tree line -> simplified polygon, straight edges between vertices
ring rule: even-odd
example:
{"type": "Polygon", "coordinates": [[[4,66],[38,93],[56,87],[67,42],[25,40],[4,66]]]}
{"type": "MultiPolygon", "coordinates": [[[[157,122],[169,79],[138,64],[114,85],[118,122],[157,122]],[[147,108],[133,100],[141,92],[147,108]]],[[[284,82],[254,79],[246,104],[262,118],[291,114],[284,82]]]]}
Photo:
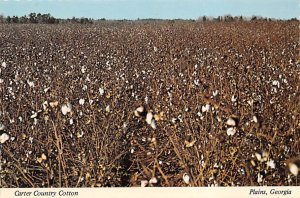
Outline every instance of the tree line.
{"type": "MultiPolygon", "coordinates": [[[[9,16],[5,17],[2,15],[0,15],[0,23],[15,23],[26,24],[30,23],[37,24],[57,24],[62,23],[85,24],[90,24],[95,23],[106,20],[107,19],[103,18],[95,20],[91,18],[87,18],[83,17],[79,18],[74,17],[65,19],[56,18],[52,16],[48,13],[48,14],[35,13],[31,13],[20,17],[16,16],[9,16]]],[[[197,21],[200,21],[204,22],[208,21],[223,22],[246,21],[278,21],[279,19],[270,18],[253,15],[252,17],[236,16],[232,16],[229,14],[225,15],[216,17],[202,16],[198,17],[197,21]]],[[[146,19],[137,19],[137,21],[158,21],[161,19],[155,19],[150,18],[146,19]]],[[[288,20],[286,21],[298,21],[298,19],[296,18],[292,18],[288,20]]],[[[116,20],[119,21],[132,21],[130,20],[122,19],[124,20],[116,20]]]]}
{"type": "Polygon", "coordinates": [[[67,23],[71,23],[88,24],[92,24],[94,20],[90,18],[86,18],[82,17],[83,18],[78,18],[74,17],[65,19],[56,18],[52,16],[48,13],[49,14],[34,13],[30,13],[30,14],[19,17],[17,16],[8,16],[4,17],[3,15],[0,15],[0,23],[14,23],[27,24],[31,23],[34,24],[50,24],[67,23]]]}
{"type": "MultiPolygon", "coordinates": [[[[233,16],[229,14],[225,15],[216,17],[211,17],[205,16],[205,15],[198,18],[198,21],[204,21],[202,22],[209,21],[215,21],[219,22],[226,21],[224,22],[242,21],[280,21],[280,19],[271,18],[254,15],[250,17],[240,16],[233,16]]],[[[298,19],[296,18],[291,18],[286,21],[298,21],[298,19]]]]}

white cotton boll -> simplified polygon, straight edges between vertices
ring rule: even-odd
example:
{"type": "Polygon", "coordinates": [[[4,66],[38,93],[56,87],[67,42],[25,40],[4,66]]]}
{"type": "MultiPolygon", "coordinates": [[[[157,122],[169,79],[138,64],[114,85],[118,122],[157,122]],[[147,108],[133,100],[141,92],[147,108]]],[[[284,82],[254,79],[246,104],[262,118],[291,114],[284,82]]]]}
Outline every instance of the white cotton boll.
{"type": "Polygon", "coordinates": [[[73,125],[74,122],[73,119],[70,119],[69,122],[70,125],[73,125]]]}
{"type": "Polygon", "coordinates": [[[4,129],[6,128],[4,124],[0,123],[0,131],[6,130],[4,129]]]}
{"type": "Polygon", "coordinates": [[[7,65],[6,62],[2,62],[2,67],[5,68],[6,68],[7,65]]]}
{"type": "Polygon", "coordinates": [[[1,84],[5,81],[3,79],[0,79],[0,84],[1,84]]]}
{"type": "Polygon", "coordinates": [[[146,121],[150,126],[153,118],[153,114],[150,112],[148,112],[146,116],[146,121]]]}
{"type": "Polygon", "coordinates": [[[139,107],[134,111],[134,115],[137,117],[140,117],[141,115],[141,113],[143,113],[145,109],[143,108],[145,107],[141,106],[139,107]]]}
{"type": "Polygon", "coordinates": [[[200,117],[202,116],[202,113],[201,112],[197,112],[197,116],[200,117]]]}
{"type": "Polygon", "coordinates": [[[219,91],[217,90],[215,91],[213,91],[213,96],[216,97],[218,95],[219,91]]]}
{"type": "Polygon", "coordinates": [[[135,150],[134,149],[133,147],[130,151],[130,153],[132,153],[133,154],[135,150]]]}
{"type": "Polygon", "coordinates": [[[34,82],[32,81],[27,80],[27,85],[28,83],[29,87],[34,87],[34,82]]]}
{"type": "Polygon", "coordinates": [[[299,173],[299,167],[294,163],[291,162],[288,164],[290,172],[295,176],[297,176],[299,173]]]}
{"type": "Polygon", "coordinates": [[[236,126],[236,122],[233,118],[229,118],[226,122],[226,125],[231,126],[236,126]]]}
{"type": "Polygon", "coordinates": [[[235,135],[235,134],[237,131],[235,127],[231,127],[227,129],[227,134],[228,136],[232,136],[235,135]]]}
{"type": "Polygon", "coordinates": [[[155,178],[157,177],[152,177],[149,181],[150,184],[155,184],[159,181],[155,178]]]}
{"type": "Polygon", "coordinates": [[[33,113],[30,118],[34,119],[35,118],[37,117],[38,113],[37,112],[33,112],[33,113]]]}
{"type": "Polygon", "coordinates": [[[61,109],[61,110],[63,114],[63,115],[67,115],[66,114],[71,112],[72,111],[72,107],[70,103],[66,103],[68,104],[63,105],[61,109]]]}
{"type": "Polygon", "coordinates": [[[259,173],[258,172],[257,178],[257,182],[260,183],[263,181],[263,176],[259,173]]]}
{"type": "Polygon", "coordinates": [[[88,87],[87,85],[83,85],[82,90],[86,91],[88,87]]]}
{"type": "Polygon", "coordinates": [[[253,105],[254,101],[253,99],[249,100],[247,102],[251,107],[253,105]]]}
{"type": "Polygon", "coordinates": [[[101,96],[104,94],[104,89],[103,88],[99,88],[99,92],[101,96]]]}
{"type": "Polygon", "coordinates": [[[262,157],[261,154],[260,154],[256,152],[255,155],[258,161],[262,161],[262,157]]]}
{"type": "Polygon", "coordinates": [[[210,105],[208,104],[204,105],[203,105],[201,109],[203,113],[206,112],[208,112],[210,109],[210,105]]]}
{"type": "Polygon", "coordinates": [[[254,114],[253,118],[253,122],[258,123],[258,120],[256,116],[254,114]]]}
{"type": "Polygon", "coordinates": [[[237,100],[237,96],[233,95],[231,98],[231,102],[236,102],[237,100]]]}
{"type": "Polygon", "coordinates": [[[142,180],[141,183],[141,187],[146,187],[148,185],[148,181],[146,180],[142,180]]]}
{"type": "Polygon", "coordinates": [[[42,107],[43,105],[43,110],[46,110],[48,107],[49,106],[48,101],[44,101],[46,102],[43,102],[42,107]]]}
{"type": "Polygon", "coordinates": [[[47,93],[50,89],[50,87],[48,87],[44,89],[44,93],[47,93]]]}
{"type": "Polygon", "coordinates": [[[84,73],[86,72],[86,67],[84,66],[81,67],[81,72],[84,73]]]}
{"type": "Polygon", "coordinates": [[[156,124],[154,119],[152,119],[150,126],[154,129],[156,129],[156,124]]]}
{"type": "Polygon", "coordinates": [[[280,82],[276,80],[275,79],[272,83],[273,86],[277,86],[279,89],[280,86],[280,82]]]}
{"type": "Polygon", "coordinates": [[[85,99],[80,99],[79,102],[80,105],[84,105],[85,101],[85,99]]]}
{"type": "Polygon", "coordinates": [[[106,112],[110,112],[110,106],[108,106],[110,105],[106,106],[105,110],[106,112]]]}
{"type": "Polygon", "coordinates": [[[81,131],[80,134],[78,131],[77,134],[77,138],[82,138],[84,134],[85,133],[81,131]]]}
{"type": "Polygon", "coordinates": [[[58,101],[54,101],[56,102],[50,102],[49,104],[52,108],[56,108],[54,107],[58,106],[58,101]]]}
{"type": "Polygon", "coordinates": [[[8,140],[9,140],[10,137],[9,136],[7,133],[3,133],[2,135],[1,133],[0,140],[1,145],[2,144],[6,142],[8,140]]]}
{"type": "Polygon", "coordinates": [[[275,169],[275,165],[274,160],[270,159],[267,163],[267,166],[273,169],[275,169]]]}
{"type": "Polygon", "coordinates": [[[144,112],[144,107],[142,106],[139,107],[135,110],[140,113],[144,112]]]}
{"type": "Polygon", "coordinates": [[[190,176],[186,173],[184,173],[183,176],[183,181],[187,184],[191,183],[190,182],[190,176]]]}

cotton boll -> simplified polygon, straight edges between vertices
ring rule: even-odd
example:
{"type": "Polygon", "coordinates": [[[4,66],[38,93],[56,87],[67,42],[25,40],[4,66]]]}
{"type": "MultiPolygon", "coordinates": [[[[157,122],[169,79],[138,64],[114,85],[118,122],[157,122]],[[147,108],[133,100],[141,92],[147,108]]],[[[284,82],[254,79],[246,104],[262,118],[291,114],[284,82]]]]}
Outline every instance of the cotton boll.
{"type": "Polygon", "coordinates": [[[216,97],[218,95],[219,91],[217,90],[215,91],[213,91],[213,96],[216,97]]]}
{"type": "Polygon", "coordinates": [[[203,113],[206,112],[208,112],[209,111],[211,106],[208,104],[207,104],[203,106],[202,107],[201,109],[203,113]]]}
{"type": "Polygon", "coordinates": [[[258,123],[258,119],[257,116],[254,115],[253,118],[253,122],[258,123]]]}
{"type": "Polygon", "coordinates": [[[290,162],[288,165],[290,171],[294,176],[298,176],[299,172],[299,167],[300,163],[298,160],[298,166],[296,162],[290,162]]]}
{"type": "Polygon", "coordinates": [[[33,112],[33,113],[30,118],[34,119],[35,118],[39,115],[38,114],[37,112],[33,112]]]}
{"type": "Polygon", "coordinates": [[[150,184],[155,184],[159,181],[155,178],[157,177],[152,177],[149,181],[150,184]]]}
{"type": "Polygon", "coordinates": [[[233,95],[231,98],[231,102],[236,102],[237,100],[237,96],[233,95]]]}
{"type": "Polygon", "coordinates": [[[2,133],[0,137],[0,143],[3,144],[4,143],[8,140],[9,140],[10,137],[9,136],[7,133],[2,133]]]}
{"type": "Polygon", "coordinates": [[[6,128],[4,124],[0,123],[0,131],[6,130],[4,129],[6,128]]]}
{"type": "Polygon", "coordinates": [[[109,113],[110,111],[110,106],[108,104],[105,109],[105,111],[109,113]]]}
{"type": "Polygon", "coordinates": [[[150,126],[154,129],[156,129],[156,124],[154,119],[152,119],[150,126]]]}
{"type": "Polygon", "coordinates": [[[31,81],[27,80],[27,85],[28,83],[29,87],[34,87],[35,86],[33,81],[31,81]]]}
{"type": "Polygon", "coordinates": [[[146,120],[147,124],[151,125],[150,124],[152,123],[153,115],[151,112],[148,112],[146,116],[146,120]]]}
{"type": "Polygon", "coordinates": [[[235,134],[237,131],[235,127],[231,127],[226,130],[228,131],[226,131],[228,136],[232,136],[235,135],[235,134]]]}
{"type": "Polygon", "coordinates": [[[53,108],[57,106],[58,106],[58,101],[54,101],[56,102],[50,102],[49,105],[53,108]]]}
{"type": "Polygon", "coordinates": [[[256,152],[255,155],[258,161],[261,161],[262,159],[262,155],[256,152]]]}
{"type": "Polygon", "coordinates": [[[85,99],[80,99],[79,102],[80,105],[84,105],[85,101],[85,99]]]}
{"type": "Polygon", "coordinates": [[[103,88],[99,88],[99,92],[101,96],[104,94],[104,89],[103,88]]]}
{"type": "Polygon", "coordinates": [[[183,176],[183,181],[187,184],[191,183],[190,182],[190,176],[186,173],[184,173],[183,176]]]}
{"type": "Polygon", "coordinates": [[[270,159],[267,163],[267,166],[273,169],[275,169],[275,165],[274,160],[270,159]]]}
{"type": "Polygon", "coordinates": [[[259,173],[258,172],[257,178],[257,182],[260,183],[263,181],[263,175],[262,175],[259,173]]]}
{"type": "Polygon", "coordinates": [[[71,112],[72,111],[72,107],[70,103],[66,103],[68,104],[63,105],[61,109],[61,110],[63,114],[63,115],[67,115],[66,114],[71,112]]]}
{"type": "Polygon", "coordinates": [[[141,115],[145,110],[146,109],[142,106],[138,107],[134,112],[134,114],[136,117],[140,117],[141,115]]]}
{"type": "Polygon", "coordinates": [[[148,185],[148,181],[146,180],[142,180],[141,183],[141,187],[146,187],[148,185]]]}
{"type": "Polygon", "coordinates": [[[44,101],[46,102],[43,102],[42,107],[43,105],[43,109],[44,111],[47,110],[48,106],[49,106],[48,101],[44,101]]]}
{"type": "Polygon", "coordinates": [[[233,118],[229,118],[226,122],[226,125],[231,126],[236,126],[236,122],[233,118]]]}

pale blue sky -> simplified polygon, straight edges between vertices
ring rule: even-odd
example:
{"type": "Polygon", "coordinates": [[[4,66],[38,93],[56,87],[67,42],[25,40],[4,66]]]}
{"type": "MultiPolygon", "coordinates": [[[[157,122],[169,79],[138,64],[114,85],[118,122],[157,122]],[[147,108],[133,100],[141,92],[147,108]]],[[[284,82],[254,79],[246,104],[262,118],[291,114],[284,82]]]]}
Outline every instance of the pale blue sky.
{"type": "Polygon", "coordinates": [[[59,18],[84,17],[90,17],[96,19],[100,18],[113,19],[126,19],[149,18],[153,18],[172,19],[176,18],[191,19],[196,19],[200,16],[204,15],[211,16],[217,16],[226,14],[230,14],[234,16],[239,15],[248,16],[257,15],[274,18],[288,19],[296,16],[299,20],[300,14],[299,0],[0,0],[0,14],[21,16],[32,12],[49,13],[54,16],[59,18]]]}

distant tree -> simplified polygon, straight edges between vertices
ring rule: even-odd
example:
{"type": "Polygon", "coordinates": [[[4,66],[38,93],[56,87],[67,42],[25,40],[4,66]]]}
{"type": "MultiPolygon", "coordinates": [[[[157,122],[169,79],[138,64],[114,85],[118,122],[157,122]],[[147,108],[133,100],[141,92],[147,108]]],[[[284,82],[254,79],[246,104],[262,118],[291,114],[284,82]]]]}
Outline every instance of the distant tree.
{"type": "Polygon", "coordinates": [[[234,18],[229,14],[227,15],[226,16],[225,14],[224,19],[226,22],[230,22],[234,21],[234,18]]]}
{"type": "Polygon", "coordinates": [[[36,22],[39,23],[43,23],[44,22],[42,16],[41,12],[40,14],[39,12],[36,16],[36,22]]]}
{"type": "Polygon", "coordinates": [[[85,22],[85,18],[81,18],[80,21],[81,24],[84,24],[85,22]]]}
{"type": "Polygon", "coordinates": [[[299,20],[295,17],[290,19],[288,20],[290,21],[297,21],[299,20]]]}
{"type": "Polygon", "coordinates": [[[7,16],[6,21],[7,23],[11,23],[12,21],[12,20],[10,16],[7,16]]]}
{"type": "Polygon", "coordinates": [[[0,23],[4,23],[5,22],[5,18],[4,15],[0,14],[0,23]]]}
{"type": "Polygon", "coordinates": [[[19,19],[18,16],[13,16],[11,21],[13,22],[11,23],[19,23],[19,19]]]}
{"type": "Polygon", "coordinates": [[[29,15],[29,19],[30,23],[37,23],[38,21],[37,22],[37,17],[36,13],[30,13],[29,15]]]}
{"type": "Polygon", "coordinates": [[[26,24],[24,23],[29,23],[29,20],[26,15],[23,16],[19,18],[19,23],[26,24]]]}
{"type": "Polygon", "coordinates": [[[257,16],[252,16],[251,19],[251,21],[256,21],[257,20],[257,16]]]}
{"type": "Polygon", "coordinates": [[[71,22],[72,23],[78,23],[78,19],[74,17],[72,17],[71,22]]]}
{"type": "Polygon", "coordinates": [[[47,23],[51,24],[60,23],[58,22],[60,21],[52,16],[50,16],[47,23]]]}
{"type": "Polygon", "coordinates": [[[218,23],[219,22],[223,21],[223,17],[222,16],[218,16],[217,19],[218,23]]]}

